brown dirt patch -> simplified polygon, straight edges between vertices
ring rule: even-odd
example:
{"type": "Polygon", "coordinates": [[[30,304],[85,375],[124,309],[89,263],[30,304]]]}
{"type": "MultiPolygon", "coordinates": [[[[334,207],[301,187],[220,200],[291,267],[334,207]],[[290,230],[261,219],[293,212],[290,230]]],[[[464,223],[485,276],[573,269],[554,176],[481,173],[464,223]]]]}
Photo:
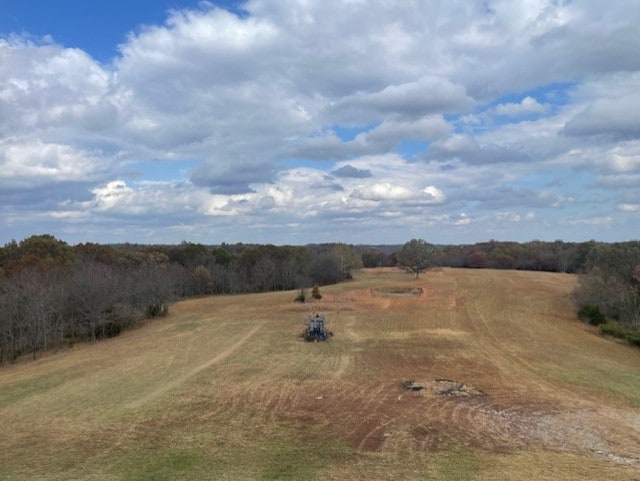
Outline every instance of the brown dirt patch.
{"type": "Polygon", "coordinates": [[[423,295],[424,291],[422,287],[387,287],[383,288],[371,288],[371,295],[375,297],[404,297],[419,296],[423,295]]]}

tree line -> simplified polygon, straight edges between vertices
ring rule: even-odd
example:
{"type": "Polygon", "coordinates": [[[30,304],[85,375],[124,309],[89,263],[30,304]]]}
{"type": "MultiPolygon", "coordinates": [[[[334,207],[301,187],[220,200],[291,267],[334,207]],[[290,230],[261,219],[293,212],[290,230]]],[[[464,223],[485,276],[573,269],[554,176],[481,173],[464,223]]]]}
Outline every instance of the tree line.
{"type": "Polygon", "coordinates": [[[434,264],[441,267],[507,269],[577,273],[585,266],[587,254],[597,243],[593,241],[577,243],[565,242],[558,240],[553,242],[533,241],[524,243],[510,242],[492,240],[487,242],[465,245],[436,245],[427,243],[421,239],[414,239],[403,245],[375,246],[356,246],[365,267],[371,267],[394,266],[403,264],[398,259],[398,254],[413,241],[422,241],[432,247],[436,258],[434,264]]]}
{"type": "Polygon", "coordinates": [[[342,244],[315,244],[304,246],[281,246],[237,243],[214,246],[185,242],[178,245],[146,245],[130,244],[108,245],[85,243],[72,246],[49,235],[31,236],[19,242],[13,241],[0,248],[0,365],[25,354],[35,355],[41,351],[81,341],[111,337],[150,318],[166,314],[171,303],[178,299],[193,296],[301,289],[340,282],[349,279],[353,270],[363,267],[400,266],[417,275],[430,267],[494,268],[579,273],[579,285],[574,294],[580,317],[591,323],[600,325],[603,332],[640,343],[640,242],[606,244],[593,241],[578,243],[532,241],[528,243],[492,241],[470,245],[433,245],[417,238],[402,245],[374,246],[357,246],[342,244]]]}
{"type": "Polygon", "coordinates": [[[449,246],[440,248],[421,239],[413,239],[401,247],[394,255],[399,265],[417,276],[429,268],[439,266],[466,267],[482,267],[571,272],[578,273],[579,283],[573,294],[578,310],[578,317],[584,321],[599,326],[601,333],[623,339],[634,345],[640,346],[640,245],[638,241],[608,244],[591,241],[586,243],[574,244],[560,242],[548,243],[538,242],[523,244],[493,242],[471,246],[449,246]]]}
{"type": "Polygon", "coordinates": [[[82,341],[111,337],[150,318],[167,314],[171,302],[189,296],[287,290],[339,282],[351,277],[351,270],[362,267],[361,258],[351,247],[344,244],[331,244],[308,246],[236,245],[209,246],[184,242],[173,246],[154,246],[127,244],[113,246],[89,243],[72,246],[49,235],[31,236],[18,243],[13,241],[0,248],[0,364],[13,361],[19,356],[29,354],[35,357],[38,352],[82,341]]]}
{"type": "Polygon", "coordinates": [[[578,316],[583,320],[599,327],[602,333],[623,339],[634,345],[640,346],[640,241],[607,244],[594,244],[587,255],[584,268],[579,277],[579,283],[574,293],[574,298],[578,306],[578,316]]]}

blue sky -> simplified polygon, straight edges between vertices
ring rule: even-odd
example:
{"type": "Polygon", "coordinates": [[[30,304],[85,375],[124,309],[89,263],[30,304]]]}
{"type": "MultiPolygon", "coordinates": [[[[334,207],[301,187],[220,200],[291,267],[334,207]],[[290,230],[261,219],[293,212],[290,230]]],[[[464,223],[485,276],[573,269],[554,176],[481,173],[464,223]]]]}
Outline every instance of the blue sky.
{"type": "Polygon", "coordinates": [[[600,3],[547,0],[468,2],[370,2],[266,0],[200,2],[177,0],[122,2],[0,0],[0,207],[0,243],[46,232],[70,242],[269,242],[278,244],[315,242],[398,243],[417,237],[436,243],[468,243],[487,240],[637,240],[640,217],[640,52],[640,5],[637,0],[616,2],[603,11],[600,3]]]}
{"type": "MultiPolygon", "coordinates": [[[[49,36],[56,42],[72,48],[81,48],[101,63],[109,63],[118,53],[117,46],[125,41],[130,32],[136,33],[146,26],[163,24],[170,10],[198,7],[199,2],[191,0],[146,0],[126,1],[122,0],[102,1],[72,0],[0,0],[0,9],[3,13],[0,17],[0,31],[5,34],[9,32],[44,37],[49,36]]],[[[215,4],[237,12],[238,1],[216,1],[215,4]]]]}

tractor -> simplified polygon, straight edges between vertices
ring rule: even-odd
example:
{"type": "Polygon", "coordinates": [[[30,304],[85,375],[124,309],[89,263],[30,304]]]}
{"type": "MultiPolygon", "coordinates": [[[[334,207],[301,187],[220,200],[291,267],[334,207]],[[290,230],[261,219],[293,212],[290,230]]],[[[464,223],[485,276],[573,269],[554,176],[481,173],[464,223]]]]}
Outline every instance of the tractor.
{"type": "Polygon", "coordinates": [[[305,320],[305,324],[306,328],[303,336],[306,341],[326,341],[328,337],[332,335],[331,331],[326,330],[325,322],[325,318],[323,314],[317,313],[312,315],[311,315],[305,320]]]}

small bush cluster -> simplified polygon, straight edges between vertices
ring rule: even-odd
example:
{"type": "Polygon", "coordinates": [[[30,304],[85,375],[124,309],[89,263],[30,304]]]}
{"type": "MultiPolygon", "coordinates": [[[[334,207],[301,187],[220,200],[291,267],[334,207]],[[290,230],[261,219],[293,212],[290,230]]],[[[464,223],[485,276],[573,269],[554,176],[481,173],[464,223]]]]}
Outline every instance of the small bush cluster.
{"type": "Polygon", "coordinates": [[[622,339],[632,345],[640,347],[640,331],[636,329],[634,330],[626,328],[617,323],[613,321],[609,321],[600,325],[600,331],[603,335],[607,335],[618,339],[622,339]]]}
{"type": "Polygon", "coordinates": [[[305,303],[307,296],[307,289],[305,288],[301,288],[298,290],[298,294],[294,300],[296,302],[305,303]]]}
{"type": "Polygon", "coordinates": [[[607,320],[605,316],[600,310],[598,306],[586,304],[581,307],[578,311],[578,315],[579,319],[594,326],[599,326],[599,330],[602,335],[608,336],[625,341],[634,346],[640,347],[640,327],[635,325],[628,326],[622,325],[614,320],[607,320]]]}
{"type": "MultiPolygon", "coordinates": [[[[296,302],[305,303],[309,295],[307,288],[300,288],[297,295],[294,300],[296,302]]],[[[317,300],[322,299],[318,285],[314,285],[311,291],[311,297],[317,300]]]]}
{"type": "Polygon", "coordinates": [[[604,324],[606,321],[604,314],[603,315],[598,306],[586,304],[579,309],[577,314],[579,319],[592,325],[597,326],[604,324]]]}

